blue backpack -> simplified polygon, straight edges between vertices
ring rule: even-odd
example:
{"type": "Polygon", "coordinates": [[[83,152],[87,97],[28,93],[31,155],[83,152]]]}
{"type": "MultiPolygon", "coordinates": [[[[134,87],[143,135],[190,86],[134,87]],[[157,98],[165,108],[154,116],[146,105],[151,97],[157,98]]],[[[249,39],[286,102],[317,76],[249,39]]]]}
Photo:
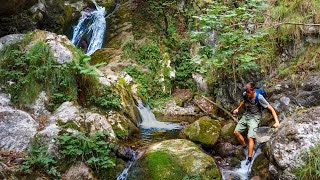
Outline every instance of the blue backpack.
{"type": "MultiPolygon", "coordinates": [[[[267,98],[267,96],[264,90],[259,88],[255,88],[255,94],[256,92],[255,100],[255,104],[260,108],[258,109],[263,110],[264,108],[264,107],[260,105],[258,97],[260,96],[258,95],[262,95],[266,100],[267,98]]],[[[245,101],[249,101],[247,96],[245,95],[244,99],[245,101]]]]}

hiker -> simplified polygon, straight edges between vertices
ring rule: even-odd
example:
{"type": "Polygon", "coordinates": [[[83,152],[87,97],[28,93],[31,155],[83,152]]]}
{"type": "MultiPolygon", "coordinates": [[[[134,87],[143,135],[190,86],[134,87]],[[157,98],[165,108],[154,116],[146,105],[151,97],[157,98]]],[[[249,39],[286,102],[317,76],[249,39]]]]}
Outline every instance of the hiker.
{"type": "Polygon", "coordinates": [[[262,115],[261,108],[261,107],[266,108],[271,112],[273,117],[275,121],[274,127],[277,128],[279,127],[279,122],[278,117],[274,109],[267,101],[257,90],[253,82],[249,82],[245,87],[245,92],[243,93],[244,99],[240,104],[238,108],[236,108],[232,113],[237,114],[244,105],[245,107],[245,112],[244,114],[238,123],[235,129],[234,133],[240,143],[243,147],[243,148],[247,148],[244,138],[241,133],[242,133],[246,130],[248,130],[248,135],[247,133],[249,147],[248,145],[248,158],[246,164],[247,165],[252,162],[252,157],[254,145],[254,141],[256,137],[256,128],[257,130],[262,115]]]}

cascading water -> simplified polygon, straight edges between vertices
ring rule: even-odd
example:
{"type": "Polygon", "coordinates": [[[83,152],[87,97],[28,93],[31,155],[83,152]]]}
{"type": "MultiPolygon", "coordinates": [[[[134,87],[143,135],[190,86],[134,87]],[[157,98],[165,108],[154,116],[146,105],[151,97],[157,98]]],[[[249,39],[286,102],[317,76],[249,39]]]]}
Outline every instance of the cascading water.
{"type": "MultiPolygon", "coordinates": [[[[249,179],[249,175],[251,171],[252,165],[256,157],[260,154],[261,154],[261,150],[259,145],[256,147],[258,147],[253,153],[253,158],[252,162],[248,165],[246,165],[246,162],[247,156],[245,160],[241,161],[241,165],[240,168],[239,168],[232,170],[221,169],[222,177],[223,180],[231,179],[230,176],[235,176],[241,179],[242,180],[247,180],[249,179]]],[[[245,152],[246,156],[248,153],[247,149],[245,152]]]]}
{"type": "Polygon", "coordinates": [[[147,105],[140,101],[138,103],[138,108],[142,121],[140,125],[141,128],[143,129],[147,129],[164,130],[168,130],[181,129],[182,127],[180,124],[167,122],[161,122],[157,120],[155,116],[147,105]]]}
{"type": "Polygon", "coordinates": [[[93,54],[96,50],[101,48],[103,44],[104,36],[106,28],[106,22],[105,17],[106,13],[105,8],[100,6],[94,1],[91,1],[95,4],[96,10],[88,10],[88,9],[81,12],[81,16],[78,23],[75,27],[73,31],[72,43],[76,45],[77,47],[82,42],[80,41],[85,41],[86,46],[88,46],[86,52],[87,56],[93,54]],[[84,38],[84,36],[87,36],[86,41],[84,38]]]}
{"type": "Polygon", "coordinates": [[[136,159],[137,153],[135,151],[131,150],[130,149],[131,158],[126,167],[122,172],[117,178],[117,180],[126,180],[128,175],[128,171],[132,165],[133,163],[136,159]]]}

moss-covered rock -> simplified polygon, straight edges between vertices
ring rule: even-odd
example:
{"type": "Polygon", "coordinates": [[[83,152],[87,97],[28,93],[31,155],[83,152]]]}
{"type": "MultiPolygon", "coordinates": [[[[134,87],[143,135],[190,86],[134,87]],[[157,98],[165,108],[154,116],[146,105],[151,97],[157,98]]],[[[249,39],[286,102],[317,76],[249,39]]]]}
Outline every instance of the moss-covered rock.
{"type": "Polygon", "coordinates": [[[139,132],[139,130],[135,124],[129,119],[127,118],[123,115],[117,112],[110,112],[108,118],[108,120],[112,126],[114,132],[117,137],[121,139],[121,138],[125,138],[129,137],[129,136],[139,132]]]}
{"type": "Polygon", "coordinates": [[[211,119],[210,117],[206,116],[201,118],[200,118],[195,122],[191,124],[182,130],[182,135],[184,135],[189,139],[193,141],[198,142],[204,145],[211,146],[212,146],[216,143],[218,139],[220,134],[221,126],[219,122],[211,119]]]}
{"type": "Polygon", "coordinates": [[[258,155],[255,159],[252,166],[252,173],[254,176],[258,176],[263,180],[264,180],[268,179],[269,175],[269,161],[266,156],[262,153],[263,154],[258,155]]]}
{"type": "Polygon", "coordinates": [[[234,134],[234,132],[236,125],[236,124],[232,122],[230,123],[229,123],[223,126],[221,130],[221,140],[224,142],[228,142],[234,144],[239,144],[239,143],[236,138],[234,134]]]}
{"type": "Polygon", "coordinates": [[[202,152],[200,148],[193,143],[187,140],[179,139],[174,140],[169,140],[160,142],[149,147],[146,151],[144,155],[136,161],[129,173],[129,179],[149,180],[150,179],[176,180],[187,179],[202,179],[204,180],[221,179],[221,175],[218,167],[215,162],[213,158],[206,154],[202,152]]]}

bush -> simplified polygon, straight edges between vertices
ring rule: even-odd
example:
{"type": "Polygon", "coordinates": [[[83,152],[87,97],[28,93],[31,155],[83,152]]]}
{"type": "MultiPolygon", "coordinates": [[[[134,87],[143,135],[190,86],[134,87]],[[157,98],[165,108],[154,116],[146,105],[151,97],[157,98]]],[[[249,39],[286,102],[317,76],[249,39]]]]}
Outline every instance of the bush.
{"type": "Polygon", "coordinates": [[[100,131],[95,134],[90,136],[86,136],[86,135],[80,132],[74,133],[64,133],[58,137],[58,142],[59,150],[62,156],[68,160],[72,162],[79,160],[85,162],[92,168],[98,171],[107,169],[111,168],[115,166],[115,161],[116,159],[113,150],[116,146],[114,144],[106,141],[108,133],[104,131],[100,131]]]}
{"type": "Polygon", "coordinates": [[[315,180],[320,178],[320,155],[319,157],[320,151],[320,143],[319,143],[314,147],[313,147],[308,151],[304,153],[303,154],[301,158],[304,160],[304,165],[294,170],[294,174],[299,178],[297,179],[302,179],[315,180]]]}
{"type": "Polygon", "coordinates": [[[57,162],[55,157],[52,155],[48,153],[48,146],[43,144],[42,136],[36,136],[31,143],[31,145],[28,151],[22,166],[21,165],[20,170],[31,175],[32,171],[40,171],[54,178],[59,178],[61,173],[57,170],[56,166],[57,162]]]}

